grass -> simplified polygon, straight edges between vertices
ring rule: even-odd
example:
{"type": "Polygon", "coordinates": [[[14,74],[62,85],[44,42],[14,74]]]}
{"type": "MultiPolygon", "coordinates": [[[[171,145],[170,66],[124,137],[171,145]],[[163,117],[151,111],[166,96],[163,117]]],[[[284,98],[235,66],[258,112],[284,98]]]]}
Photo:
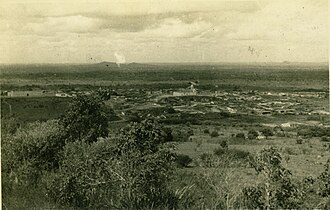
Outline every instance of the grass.
{"type": "Polygon", "coordinates": [[[44,121],[57,118],[62,114],[63,114],[65,110],[68,106],[71,99],[69,98],[47,97],[30,97],[32,98],[24,97],[20,98],[1,98],[1,117],[10,117],[9,103],[11,106],[11,111],[15,118],[21,123],[31,122],[36,121],[44,121]]]}
{"type": "MultiPolygon", "coordinates": [[[[286,138],[272,137],[272,139],[266,140],[257,140],[250,144],[243,144],[229,145],[229,149],[236,150],[240,150],[255,154],[263,149],[269,147],[270,145],[280,148],[283,160],[283,164],[287,166],[293,173],[293,174],[299,178],[307,176],[318,176],[323,169],[326,162],[330,157],[330,153],[323,145],[319,138],[314,138],[309,141],[305,142],[301,145],[296,144],[296,140],[293,138],[286,138]],[[289,161],[286,163],[285,156],[289,156],[289,161]]],[[[220,147],[220,144],[214,143],[208,143],[207,141],[197,142],[195,137],[194,142],[188,142],[178,143],[177,148],[177,153],[188,155],[195,161],[204,153],[212,153],[215,149],[220,147]]]]}

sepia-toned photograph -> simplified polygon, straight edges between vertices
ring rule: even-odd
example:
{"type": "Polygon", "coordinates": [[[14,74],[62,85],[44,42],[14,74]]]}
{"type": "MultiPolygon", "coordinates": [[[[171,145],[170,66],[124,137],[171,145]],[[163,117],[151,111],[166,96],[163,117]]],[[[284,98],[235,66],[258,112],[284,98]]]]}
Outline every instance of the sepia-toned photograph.
{"type": "Polygon", "coordinates": [[[145,210],[220,210],[253,209],[266,210],[289,209],[330,209],[330,118],[329,85],[329,10],[328,0],[29,0],[0,0],[0,30],[1,168],[1,206],[2,210],[47,209],[79,210],[84,209],[145,210]]]}

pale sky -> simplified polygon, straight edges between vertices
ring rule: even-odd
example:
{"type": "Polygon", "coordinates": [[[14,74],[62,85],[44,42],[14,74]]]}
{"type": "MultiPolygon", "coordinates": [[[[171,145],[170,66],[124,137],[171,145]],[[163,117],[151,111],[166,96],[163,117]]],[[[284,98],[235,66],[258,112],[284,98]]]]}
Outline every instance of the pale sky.
{"type": "Polygon", "coordinates": [[[329,46],[328,0],[264,0],[260,1],[214,0],[64,0],[0,0],[0,63],[94,63],[104,61],[137,62],[280,62],[284,61],[301,62],[327,62],[329,57],[328,50],[329,46]]]}

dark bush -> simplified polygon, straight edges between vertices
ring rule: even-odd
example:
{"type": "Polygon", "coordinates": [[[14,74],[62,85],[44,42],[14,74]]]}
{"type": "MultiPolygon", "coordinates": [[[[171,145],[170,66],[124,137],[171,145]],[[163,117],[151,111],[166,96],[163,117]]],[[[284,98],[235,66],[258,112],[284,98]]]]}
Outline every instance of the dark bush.
{"type": "Polygon", "coordinates": [[[212,138],[220,136],[219,135],[219,133],[217,131],[213,131],[210,135],[212,138]]]}
{"type": "Polygon", "coordinates": [[[219,147],[217,148],[213,151],[214,155],[220,156],[226,154],[227,152],[227,150],[223,148],[219,147]]]}
{"type": "Polygon", "coordinates": [[[179,167],[188,167],[188,166],[193,160],[187,155],[179,154],[178,156],[177,154],[176,161],[179,167]]]}
{"type": "Polygon", "coordinates": [[[250,153],[249,152],[237,149],[227,149],[219,147],[214,150],[214,155],[218,156],[222,156],[225,155],[229,157],[233,160],[243,160],[247,161],[249,159],[250,155],[250,153]]]}
{"type": "Polygon", "coordinates": [[[228,149],[228,142],[225,140],[221,140],[220,142],[220,146],[225,149],[228,149]]]}
{"type": "Polygon", "coordinates": [[[228,154],[232,156],[234,159],[238,159],[245,160],[247,161],[250,155],[250,153],[249,152],[237,149],[229,149],[228,152],[228,154]]]}
{"type": "Polygon", "coordinates": [[[267,140],[269,136],[273,136],[273,131],[269,128],[265,128],[259,131],[266,137],[267,140]]]}
{"type": "Polygon", "coordinates": [[[321,141],[326,142],[330,142],[330,137],[328,136],[322,136],[321,139],[321,141]]]}
{"type": "Polygon", "coordinates": [[[168,142],[172,142],[174,140],[172,132],[172,129],[169,127],[165,127],[164,126],[163,131],[165,134],[165,140],[168,142]]]}
{"type": "Polygon", "coordinates": [[[204,132],[204,134],[209,134],[210,133],[209,129],[205,129],[204,132]]]}
{"type": "Polygon", "coordinates": [[[241,139],[245,139],[245,134],[243,133],[237,133],[236,136],[236,138],[241,139]]]}

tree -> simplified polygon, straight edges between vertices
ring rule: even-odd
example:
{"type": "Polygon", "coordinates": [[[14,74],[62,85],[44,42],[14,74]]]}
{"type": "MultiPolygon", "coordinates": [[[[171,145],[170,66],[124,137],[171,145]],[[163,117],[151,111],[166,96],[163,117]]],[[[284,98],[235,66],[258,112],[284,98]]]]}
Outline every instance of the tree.
{"type": "Polygon", "coordinates": [[[276,209],[280,208],[289,209],[298,208],[302,200],[302,193],[299,189],[291,180],[291,173],[288,169],[284,168],[281,164],[282,158],[280,154],[276,148],[271,147],[267,149],[264,149],[251,160],[251,164],[258,174],[262,174],[265,179],[265,183],[258,186],[251,190],[247,188],[245,194],[243,189],[243,200],[247,198],[251,200],[255,199],[255,197],[259,197],[261,192],[262,198],[258,200],[258,205],[262,205],[262,208],[269,209],[276,209]]]}
{"type": "Polygon", "coordinates": [[[173,207],[176,205],[175,200],[170,194],[171,194],[166,185],[169,173],[171,170],[174,163],[175,157],[170,146],[166,144],[166,140],[162,129],[157,122],[151,119],[147,119],[139,123],[132,123],[125,129],[123,129],[121,135],[116,140],[115,158],[118,165],[121,169],[121,175],[124,181],[121,183],[122,194],[126,201],[129,209],[137,209],[141,208],[162,206],[166,204],[173,207]]]}
{"type": "Polygon", "coordinates": [[[67,142],[81,141],[85,141],[90,143],[96,141],[98,137],[106,137],[108,134],[108,119],[106,115],[102,109],[104,105],[104,100],[109,98],[109,97],[106,91],[100,90],[90,95],[79,95],[74,99],[69,108],[64,115],[60,118],[59,123],[63,128],[62,134],[62,138],[67,142]]]}
{"type": "Polygon", "coordinates": [[[273,136],[273,131],[269,128],[265,128],[260,131],[266,138],[267,140],[269,136],[273,136]]]}

